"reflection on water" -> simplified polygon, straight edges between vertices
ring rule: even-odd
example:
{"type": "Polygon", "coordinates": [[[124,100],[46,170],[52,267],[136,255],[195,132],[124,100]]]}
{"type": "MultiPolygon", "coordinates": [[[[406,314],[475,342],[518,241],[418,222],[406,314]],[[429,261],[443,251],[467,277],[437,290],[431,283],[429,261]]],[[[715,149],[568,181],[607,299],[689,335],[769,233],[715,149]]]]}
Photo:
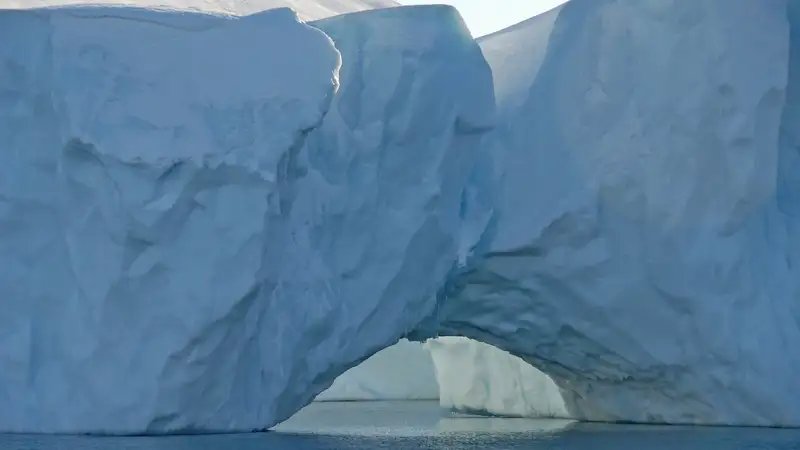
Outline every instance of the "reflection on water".
{"type": "Polygon", "coordinates": [[[479,449],[484,450],[546,449],[554,450],[800,450],[800,430],[787,430],[744,428],[680,427],[585,424],[562,420],[518,419],[460,417],[442,413],[435,402],[358,402],[354,403],[315,403],[269,433],[228,435],[120,438],[55,436],[0,435],[0,450],[274,450],[364,450],[383,449],[406,450],[418,449],[439,450],[479,449]]]}
{"type": "Polygon", "coordinates": [[[473,433],[504,434],[525,433],[548,434],[562,431],[576,423],[572,420],[558,419],[539,419],[535,420],[516,418],[492,418],[478,417],[474,418],[453,417],[440,420],[436,428],[438,434],[460,434],[473,433]]]}

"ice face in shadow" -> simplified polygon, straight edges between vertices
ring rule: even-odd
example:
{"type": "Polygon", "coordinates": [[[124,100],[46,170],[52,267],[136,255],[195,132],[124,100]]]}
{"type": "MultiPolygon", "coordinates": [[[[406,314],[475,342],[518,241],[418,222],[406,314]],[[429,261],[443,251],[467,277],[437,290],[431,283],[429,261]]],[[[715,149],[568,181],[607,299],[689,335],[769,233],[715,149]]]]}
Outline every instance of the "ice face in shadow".
{"type": "Polygon", "coordinates": [[[552,377],[564,392],[569,414],[582,419],[652,422],[775,425],[800,425],[800,404],[792,395],[800,389],[800,361],[786,357],[800,342],[796,219],[790,214],[795,196],[796,148],[793,130],[796,74],[786,70],[797,66],[792,35],[800,23],[787,20],[786,1],[706,0],[691,2],[572,1],[555,11],[479,41],[496,80],[500,124],[486,143],[494,159],[496,190],[491,219],[482,238],[487,249],[452,279],[438,311],[442,333],[470,336],[517,354],[552,377]]]}

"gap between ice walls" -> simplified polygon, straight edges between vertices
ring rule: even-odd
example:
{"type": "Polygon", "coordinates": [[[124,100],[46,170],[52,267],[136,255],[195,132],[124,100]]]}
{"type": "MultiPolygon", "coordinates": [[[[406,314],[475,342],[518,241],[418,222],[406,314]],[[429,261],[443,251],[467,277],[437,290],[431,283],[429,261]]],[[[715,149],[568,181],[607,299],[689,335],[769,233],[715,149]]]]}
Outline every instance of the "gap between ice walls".
{"type": "Polygon", "coordinates": [[[338,377],[331,387],[319,395],[315,401],[381,401],[438,400],[441,408],[458,413],[514,417],[555,418],[570,418],[560,391],[551,378],[516,356],[485,343],[462,337],[443,337],[429,340],[425,344],[404,340],[377,353],[367,360],[338,377]]]}

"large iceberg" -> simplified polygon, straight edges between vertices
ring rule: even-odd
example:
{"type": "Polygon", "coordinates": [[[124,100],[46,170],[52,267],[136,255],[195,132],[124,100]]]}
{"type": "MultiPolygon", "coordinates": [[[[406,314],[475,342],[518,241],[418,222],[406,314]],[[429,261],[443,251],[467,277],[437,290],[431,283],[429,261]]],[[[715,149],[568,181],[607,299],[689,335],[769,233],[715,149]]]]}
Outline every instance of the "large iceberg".
{"type": "Polygon", "coordinates": [[[800,426],[800,361],[787,356],[800,342],[798,275],[800,195],[797,79],[800,56],[798,3],[785,0],[699,0],[691,2],[573,0],[555,11],[475,42],[454,9],[441,6],[365,11],[303,24],[288,8],[245,17],[106,7],[0,11],[0,42],[24,43],[0,46],[0,341],[0,429],[5,431],[135,433],[242,431],[267,428],[299,411],[344,372],[404,337],[420,340],[441,335],[472,337],[522,358],[555,381],[569,416],[588,420],[800,426]]]}
{"type": "Polygon", "coordinates": [[[575,0],[547,14],[481,40],[480,45],[493,70],[499,118],[497,130],[486,140],[486,149],[494,156],[492,218],[475,247],[481,251],[448,280],[447,294],[440,297],[436,319],[425,324],[430,333],[465,335],[518,355],[554,379],[562,391],[569,415],[580,419],[647,422],[800,426],[800,360],[790,356],[800,343],[800,233],[798,218],[800,196],[797,82],[800,78],[800,22],[795,1],[704,0],[688,2],[648,2],[617,0],[575,0]]]}
{"type": "Polygon", "coordinates": [[[131,433],[246,431],[266,428],[290,416],[330,385],[339,374],[400,339],[435,308],[435,296],[457,253],[462,191],[474,163],[482,134],[493,126],[494,104],[490,70],[455,9],[438,6],[351,14],[304,26],[288,8],[241,18],[138,9],[97,7],[0,11],[0,41],[27,44],[0,47],[0,139],[3,161],[0,179],[0,222],[4,231],[0,259],[4,268],[0,282],[0,426],[4,431],[131,433]],[[340,52],[344,59],[338,91],[340,52]]]}
{"type": "Polygon", "coordinates": [[[336,378],[332,386],[316,397],[314,401],[359,401],[388,400],[439,400],[439,387],[435,373],[433,361],[429,352],[425,350],[421,344],[403,339],[396,344],[378,352],[365,361],[336,378]]]}

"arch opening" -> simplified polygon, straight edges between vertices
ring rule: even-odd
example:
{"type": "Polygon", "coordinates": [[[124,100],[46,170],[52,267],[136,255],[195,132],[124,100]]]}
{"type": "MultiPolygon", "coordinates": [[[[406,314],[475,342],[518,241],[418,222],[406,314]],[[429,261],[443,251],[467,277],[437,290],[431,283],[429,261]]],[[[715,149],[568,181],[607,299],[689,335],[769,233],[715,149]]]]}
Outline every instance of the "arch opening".
{"type": "Polygon", "coordinates": [[[560,389],[549,376],[521,358],[485,342],[461,336],[444,336],[427,340],[423,343],[402,339],[397,343],[380,351],[337,377],[331,386],[316,397],[314,402],[400,401],[437,401],[444,416],[448,413],[476,416],[542,418],[571,418],[560,389]]]}
{"type": "Polygon", "coordinates": [[[378,352],[336,378],[332,385],[315,398],[315,402],[354,401],[384,401],[417,400],[435,401],[439,399],[439,388],[434,371],[433,361],[428,351],[424,349],[422,344],[402,339],[397,343],[378,352]]]}

